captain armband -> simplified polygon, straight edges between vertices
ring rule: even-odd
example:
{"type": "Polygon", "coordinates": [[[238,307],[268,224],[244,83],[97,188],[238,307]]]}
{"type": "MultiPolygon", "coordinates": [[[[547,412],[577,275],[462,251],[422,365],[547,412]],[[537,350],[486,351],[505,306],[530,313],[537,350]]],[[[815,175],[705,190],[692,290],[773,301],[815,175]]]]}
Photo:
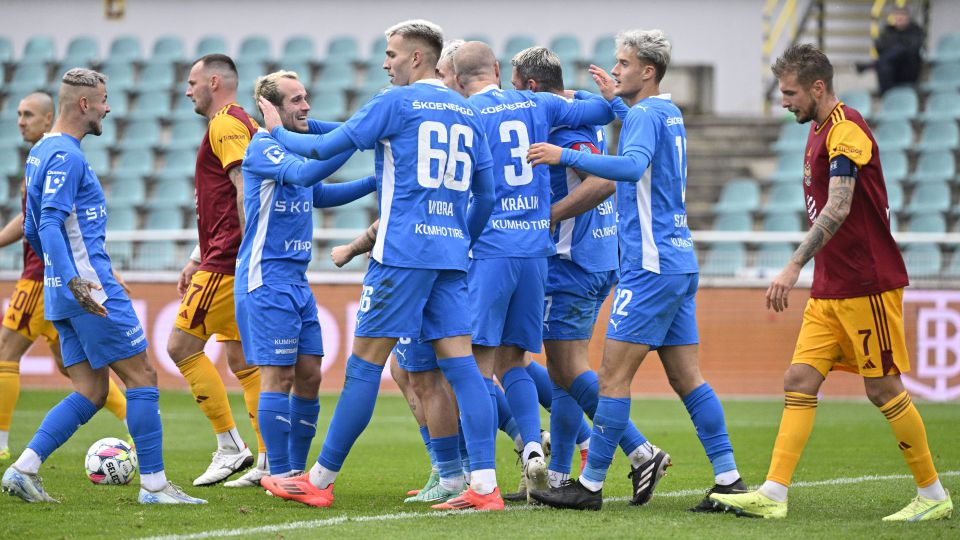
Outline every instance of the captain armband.
{"type": "Polygon", "coordinates": [[[858,168],[854,162],[845,155],[840,154],[830,160],[830,169],[829,174],[830,178],[839,176],[856,178],[858,170],[858,168]]]}

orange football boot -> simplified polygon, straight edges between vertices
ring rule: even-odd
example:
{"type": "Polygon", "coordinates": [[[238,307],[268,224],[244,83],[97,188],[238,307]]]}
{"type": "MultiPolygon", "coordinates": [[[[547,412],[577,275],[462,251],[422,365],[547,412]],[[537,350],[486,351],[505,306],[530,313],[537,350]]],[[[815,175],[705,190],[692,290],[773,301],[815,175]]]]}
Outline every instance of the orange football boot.
{"type": "Polygon", "coordinates": [[[284,478],[269,476],[261,479],[261,486],[275,496],[286,499],[317,507],[330,507],[334,501],[333,488],[334,484],[330,484],[327,488],[321,489],[313,485],[309,479],[309,472],[299,476],[284,478]]]}
{"type": "Polygon", "coordinates": [[[472,489],[468,489],[461,495],[446,502],[440,504],[432,505],[432,508],[442,510],[465,510],[469,509],[480,510],[504,510],[504,503],[498,486],[491,494],[482,495],[476,492],[472,489]]]}

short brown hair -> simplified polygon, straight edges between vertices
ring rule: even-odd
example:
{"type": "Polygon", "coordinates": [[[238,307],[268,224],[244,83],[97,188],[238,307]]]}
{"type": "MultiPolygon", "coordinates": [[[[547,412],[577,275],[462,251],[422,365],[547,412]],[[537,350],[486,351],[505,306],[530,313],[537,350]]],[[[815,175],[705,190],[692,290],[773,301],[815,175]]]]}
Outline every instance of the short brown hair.
{"type": "Polygon", "coordinates": [[[833,92],[833,67],[826,55],[812,44],[797,44],[790,47],[779,57],[771,67],[772,72],[777,79],[782,79],[784,75],[791,73],[795,74],[798,82],[808,88],[817,80],[823,81],[828,92],[833,92]]]}

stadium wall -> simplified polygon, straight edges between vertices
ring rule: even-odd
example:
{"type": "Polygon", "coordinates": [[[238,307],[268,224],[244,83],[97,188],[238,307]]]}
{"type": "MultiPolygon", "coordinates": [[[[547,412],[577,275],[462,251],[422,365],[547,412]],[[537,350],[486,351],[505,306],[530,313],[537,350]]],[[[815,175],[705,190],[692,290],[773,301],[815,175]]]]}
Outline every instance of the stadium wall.
{"type": "MultiPolygon", "coordinates": [[[[794,291],[789,310],[780,314],[764,310],[764,289],[710,288],[699,291],[697,312],[701,339],[700,354],[703,375],[723,395],[779,395],[782,391],[782,375],[789,363],[807,294],[806,290],[794,291]]],[[[905,297],[905,316],[908,346],[914,368],[905,382],[915,397],[942,401],[960,399],[960,291],[908,290],[905,297]]],[[[343,369],[351,347],[358,301],[358,285],[313,285],[313,291],[318,302],[325,349],[323,390],[339,391],[343,383],[343,369]]],[[[147,330],[148,351],[157,367],[161,387],[187,390],[187,386],[166,352],[166,341],[178,313],[179,302],[173,284],[138,284],[133,289],[134,305],[147,330]]],[[[21,369],[23,385],[27,387],[65,387],[68,383],[56,370],[45,344],[38,344],[23,359],[21,369]]],[[[634,395],[668,395],[671,390],[655,355],[650,355],[633,382],[634,395]]],[[[835,396],[863,396],[863,387],[859,377],[841,372],[831,375],[823,389],[824,394],[835,396]]],[[[228,371],[221,346],[211,340],[207,347],[208,354],[222,374],[229,388],[238,388],[237,380],[228,371]]],[[[590,363],[596,368],[600,363],[606,324],[597,324],[590,351],[590,363]]],[[[397,390],[388,372],[384,372],[382,390],[397,390]]],[[[2,282],[0,292],[6,298],[13,289],[13,282],[2,282]]],[[[607,321],[609,298],[598,320],[607,321]]]]}

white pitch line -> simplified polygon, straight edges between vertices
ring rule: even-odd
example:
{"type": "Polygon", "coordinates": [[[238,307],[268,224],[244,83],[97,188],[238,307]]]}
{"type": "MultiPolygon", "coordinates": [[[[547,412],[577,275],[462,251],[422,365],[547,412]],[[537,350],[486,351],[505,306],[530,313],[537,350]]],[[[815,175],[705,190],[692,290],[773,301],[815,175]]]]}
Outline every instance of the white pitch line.
{"type": "MultiPolygon", "coordinates": [[[[193,533],[146,537],[142,540],[197,540],[211,538],[266,534],[292,530],[315,529],[347,523],[360,523],[394,521],[409,519],[432,518],[441,518],[460,515],[468,511],[455,512],[403,512],[391,514],[360,516],[353,517],[343,516],[254,527],[216,530],[193,533]]],[[[855,484],[878,481],[910,479],[913,475],[870,475],[813,481],[804,481],[793,483],[790,487],[811,487],[855,484]]],[[[655,493],[656,497],[676,498],[703,494],[704,490],[687,490],[655,493]]],[[[507,511],[539,510],[541,507],[521,506],[508,506],[507,511]]],[[[629,496],[604,498],[604,502],[621,502],[629,500],[629,496]]],[[[940,477],[960,476],[960,470],[939,472],[940,477]]]]}

